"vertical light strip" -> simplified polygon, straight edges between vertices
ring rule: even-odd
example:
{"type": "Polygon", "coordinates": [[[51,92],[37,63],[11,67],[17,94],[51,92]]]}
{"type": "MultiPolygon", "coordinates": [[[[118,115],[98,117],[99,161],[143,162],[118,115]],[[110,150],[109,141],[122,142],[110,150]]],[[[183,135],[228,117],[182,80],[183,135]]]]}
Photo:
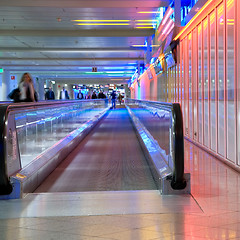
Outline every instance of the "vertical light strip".
{"type": "Polygon", "coordinates": [[[227,66],[226,67],[227,61],[227,54],[226,56],[227,50],[227,39],[226,34],[227,36],[226,25],[227,27],[226,20],[226,8],[227,4],[226,1],[223,1],[223,10],[224,22],[224,35],[223,33],[224,39],[224,47],[223,51],[224,55],[224,80],[223,78],[224,84],[224,157],[227,158],[227,119],[226,121],[227,115],[227,79],[227,70],[226,72],[227,66]]]}
{"type": "Polygon", "coordinates": [[[207,148],[211,149],[211,115],[211,101],[210,103],[211,95],[211,60],[210,58],[211,54],[210,43],[211,39],[210,30],[211,30],[210,25],[210,14],[208,14],[207,17],[207,26],[208,24],[207,33],[208,37],[207,46],[207,52],[208,60],[207,58],[208,70],[208,139],[209,137],[208,144],[207,148]]]}
{"type": "Polygon", "coordinates": [[[218,15],[217,8],[215,8],[215,20],[216,18],[215,25],[215,60],[215,95],[216,103],[215,105],[216,119],[215,123],[216,127],[216,131],[215,135],[216,141],[216,151],[218,154],[218,131],[219,127],[218,122],[219,110],[218,112],[219,106],[219,100],[218,102],[219,96],[218,91],[219,87],[219,83],[218,68],[218,19],[218,15]]]}
{"type": "Polygon", "coordinates": [[[201,105],[202,109],[202,120],[201,118],[202,122],[202,145],[204,145],[204,133],[205,129],[204,122],[204,117],[205,113],[204,108],[204,44],[203,31],[204,27],[203,26],[203,22],[201,22],[201,37],[200,35],[201,39],[201,81],[202,85],[201,83],[202,90],[201,88],[202,94],[201,101],[202,101],[201,105]]]}
{"type": "Polygon", "coordinates": [[[238,123],[238,96],[237,98],[238,90],[238,73],[237,75],[238,67],[236,66],[240,66],[236,63],[238,63],[237,58],[237,54],[239,50],[237,46],[238,40],[237,36],[238,30],[238,26],[239,22],[237,20],[237,2],[240,2],[235,0],[234,2],[235,6],[234,17],[234,54],[234,93],[235,111],[235,118],[236,132],[235,136],[236,150],[236,154],[235,158],[236,160],[235,164],[238,164],[239,161],[238,160],[238,123]]]}
{"type": "Polygon", "coordinates": [[[187,134],[189,138],[189,60],[188,62],[189,56],[189,49],[188,34],[185,39],[186,39],[185,48],[186,53],[185,56],[185,72],[186,86],[185,90],[186,94],[185,101],[186,117],[187,125],[187,134]]]}
{"type": "MultiPolygon", "coordinates": [[[[199,67],[199,51],[198,46],[199,48],[198,35],[198,26],[196,26],[195,37],[196,42],[195,43],[196,59],[195,63],[196,65],[196,71],[195,75],[196,77],[195,90],[196,94],[195,98],[196,102],[196,134],[195,139],[199,142],[199,110],[199,106],[198,102],[199,98],[199,71],[198,65],[199,67]]],[[[194,134],[195,136],[195,133],[194,134]]]]}
{"type": "MultiPolygon", "coordinates": [[[[240,134],[240,109],[239,111],[240,106],[239,102],[240,100],[240,96],[238,90],[238,89],[240,86],[238,82],[238,80],[240,77],[240,71],[238,67],[236,69],[236,90],[235,88],[237,95],[237,116],[236,114],[237,127],[236,131],[237,133],[237,137],[236,148],[237,156],[236,161],[237,159],[237,165],[240,165],[239,151],[240,151],[239,147],[240,143],[240,138],[239,140],[240,134]]],[[[239,1],[236,1],[235,12],[235,20],[236,22],[234,30],[236,34],[236,52],[239,53],[240,49],[240,29],[239,31],[240,23],[239,25],[240,17],[240,11],[239,7],[240,7],[239,1]]],[[[240,62],[240,54],[236,54],[236,66],[239,66],[240,62]]]]}

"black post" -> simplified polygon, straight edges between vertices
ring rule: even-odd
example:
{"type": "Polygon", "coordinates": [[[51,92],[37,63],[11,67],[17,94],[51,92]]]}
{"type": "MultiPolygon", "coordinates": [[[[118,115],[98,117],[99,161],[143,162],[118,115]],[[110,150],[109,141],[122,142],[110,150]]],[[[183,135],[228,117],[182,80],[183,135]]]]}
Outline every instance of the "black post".
{"type": "Polygon", "coordinates": [[[174,160],[174,164],[173,175],[171,185],[173,189],[184,189],[186,186],[186,181],[184,178],[184,146],[183,125],[183,121],[181,107],[179,103],[173,103],[172,110],[173,108],[173,120],[175,124],[173,129],[174,133],[175,136],[173,140],[174,148],[174,155],[175,153],[174,160]]]}
{"type": "Polygon", "coordinates": [[[9,105],[1,105],[0,108],[0,195],[7,195],[11,193],[12,191],[12,186],[7,175],[7,159],[5,159],[5,151],[4,136],[5,126],[6,114],[8,106],[9,105]]]}

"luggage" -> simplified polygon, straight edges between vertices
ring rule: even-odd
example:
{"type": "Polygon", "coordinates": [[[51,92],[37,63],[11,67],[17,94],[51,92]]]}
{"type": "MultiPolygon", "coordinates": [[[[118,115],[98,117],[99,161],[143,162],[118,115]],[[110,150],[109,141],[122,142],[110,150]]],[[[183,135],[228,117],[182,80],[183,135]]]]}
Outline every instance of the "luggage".
{"type": "Polygon", "coordinates": [[[14,102],[18,102],[19,100],[20,95],[20,91],[19,88],[17,88],[13,89],[8,95],[8,99],[9,98],[14,100],[14,102]]]}

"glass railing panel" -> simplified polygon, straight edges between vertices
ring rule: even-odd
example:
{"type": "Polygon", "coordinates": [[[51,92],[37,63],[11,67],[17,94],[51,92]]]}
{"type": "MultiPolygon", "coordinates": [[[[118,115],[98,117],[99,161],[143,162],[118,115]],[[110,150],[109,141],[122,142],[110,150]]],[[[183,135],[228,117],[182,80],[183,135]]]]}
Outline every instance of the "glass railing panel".
{"type": "Polygon", "coordinates": [[[107,106],[99,101],[96,102],[90,101],[82,101],[82,102],[66,105],[54,107],[38,109],[17,112],[15,115],[16,128],[17,132],[18,141],[21,163],[22,168],[29,164],[32,160],[72,132],[97,115],[107,106]]]}
{"type": "Polygon", "coordinates": [[[134,104],[128,105],[144,126],[158,143],[159,146],[163,152],[166,161],[167,161],[170,168],[173,168],[173,165],[171,149],[172,144],[171,133],[171,112],[161,109],[150,107],[150,106],[140,102],[139,103],[135,102],[134,104]]]}

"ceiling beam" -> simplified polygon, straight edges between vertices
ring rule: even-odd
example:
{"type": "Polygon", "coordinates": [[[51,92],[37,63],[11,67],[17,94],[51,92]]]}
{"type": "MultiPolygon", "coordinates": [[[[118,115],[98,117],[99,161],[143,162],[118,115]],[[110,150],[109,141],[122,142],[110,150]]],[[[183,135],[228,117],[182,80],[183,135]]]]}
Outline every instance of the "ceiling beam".
{"type": "Polygon", "coordinates": [[[0,36],[25,36],[23,37],[30,36],[51,37],[141,37],[152,36],[154,33],[154,29],[136,29],[132,28],[118,29],[114,28],[116,29],[92,29],[70,30],[18,30],[1,30],[0,32],[0,36]]]}
{"type": "Polygon", "coordinates": [[[49,78],[52,80],[56,81],[56,84],[62,83],[73,84],[100,84],[98,85],[107,84],[127,84],[129,80],[129,78],[126,79],[122,78],[123,79],[119,78],[118,79],[110,78],[100,78],[102,79],[97,78],[93,79],[95,78],[90,79],[92,78],[66,78],[49,78]]]}
{"type": "Polygon", "coordinates": [[[47,7],[70,8],[140,8],[138,7],[145,8],[151,8],[166,7],[170,4],[170,0],[136,0],[100,0],[102,1],[96,0],[67,0],[69,1],[63,0],[57,0],[59,1],[51,0],[1,0],[0,2],[0,6],[7,6],[30,7],[47,7]]]}
{"type": "Polygon", "coordinates": [[[143,51],[144,49],[145,48],[134,47],[116,48],[46,48],[44,47],[40,48],[28,47],[30,48],[23,47],[25,48],[19,47],[0,47],[0,52],[68,52],[66,53],[73,52],[85,52],[89,53],[90,52],[126,52],[139,51],[143,51]]]}
{"type": "MultiPolygon", "coordinates": [[[[1,64],[1,67],[13,67],[11,68],[18,67],[47,67],[60,68],[58,67],[62,68],[64,66],[62,65],[51,64],[47,65],[45,64],[36,66],[35,64],[1,64]]],[[[86,67],[86,68],[90,66],[88,65],[70,64],[65,67],[86,67]]],[[[105,64],[98,64],[99,67],[110,67],[113,65],[105,64]]],[[[114,64],[114,67],[124,67],[127,65],[125,64],[116,64],[118,63],[114,64]]],[[[136,63],[132,64],[127,67],[135,66],[138,64],[136,63]]]]}
{"type": "Polygon", "coordinates": [[[0,61],[95,61],[93,62],[100,61],[144,61],[144,58],[139,57],[139,58],[120,58],[122,57],[118,58],[16,58],[18,57],[14,58],[10,57],[12,58],[0,58],[0,61]]]}

